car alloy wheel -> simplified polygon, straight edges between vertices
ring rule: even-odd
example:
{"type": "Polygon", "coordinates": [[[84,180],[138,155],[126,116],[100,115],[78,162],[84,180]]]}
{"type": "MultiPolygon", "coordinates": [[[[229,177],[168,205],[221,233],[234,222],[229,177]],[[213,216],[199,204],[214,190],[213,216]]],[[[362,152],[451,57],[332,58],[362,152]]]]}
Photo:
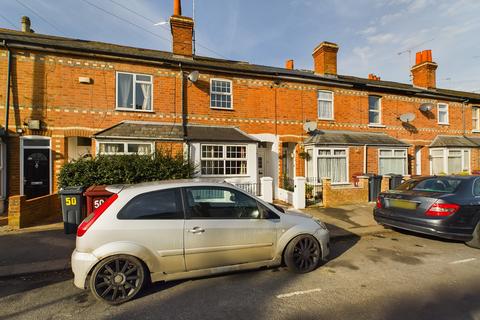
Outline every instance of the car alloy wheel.
{"type": "Polygon", "coordinates": [[[301,235],[296,237],[288,244],[284,254],[284,260],[289,270],[298,273],[306,273],[314,270],[318,265],[320,261],[320,256],[321,250],[318,242],[313,236],[309,235],[301,235]]]}
{"type": "Polygon", "coordinates": [[[116,255],[102,260],[93,270],[90,280],[90,287],[92,292],[97,299],[112,304],[120,304],[133,298],[141,289],[145,281],[145,271],[141,261],[132,256],[124,255],[116,255]]]}

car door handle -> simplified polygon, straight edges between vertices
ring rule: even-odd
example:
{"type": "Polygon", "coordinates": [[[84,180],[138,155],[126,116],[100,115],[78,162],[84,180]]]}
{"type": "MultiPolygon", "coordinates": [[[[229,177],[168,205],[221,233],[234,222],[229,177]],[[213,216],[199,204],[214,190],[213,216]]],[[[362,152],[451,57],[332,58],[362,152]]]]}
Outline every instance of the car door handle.
{"type": "Polygon", "coordinates": [[[202,228],[200,227],[195,227],[193,228],[188,230],[188,232],[195,234],[199,234],[204,232],[206,231],[202,228]]]}

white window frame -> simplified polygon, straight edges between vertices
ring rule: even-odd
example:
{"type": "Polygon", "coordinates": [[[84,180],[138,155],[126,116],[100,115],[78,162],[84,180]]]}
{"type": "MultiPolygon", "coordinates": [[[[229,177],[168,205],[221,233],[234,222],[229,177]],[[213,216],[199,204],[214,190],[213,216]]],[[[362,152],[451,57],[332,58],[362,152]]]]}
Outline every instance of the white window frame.
{"type": "Polygon", "coordinates": [[[53,164],[51,144],[51,137],[43,136],[24,136],[20,138],[20,194],[24,196],[24,178],[25,180],[24,173],[24,149],[49,149],[49,169],[50,173],[49,182],[49,193],[52,194],[53,176],[53,164]],[[24,143],[25,140],[49,140],[49,146],[25,146],[24,143]]]}
{"type": "Polygon", "coordinates": [[[449,123],[449,105],[445,103],[438,103],[437,106],[437,118],[438,124],[448,125],[449,123]],[[440,112],[446,112],[446,122],[441,122],[440,119],[440,112]],[[441,111],[441,106],[442,108],[444,107],[446,109],[441,111]]]}
{"type": "Polygon", "coordinates": [[[117,71],[116,74],[115,84],[116,90],[115,95],[116,93],[115,100],[116,102],[115,109],[120,111],[143,112],[154,112],[154,106],[153,101],[154,93],[153,76],[148,74],[117,71]],[[133,104],[132,108],[124,107],[119,107],[118,94],[119,93],[118,76],[120,74],[127,74],[133,76],[132,87],[133,92],[132,93],[133,104]],[[135,88],[137,83],[150,84],[151,92],[151,97],[150,104],[151,110],[145,110],[141,109],[141,110],[135,108],[136,98],[136,92],[135,88]],[[138,75],[142,76],[146,76],[150,77],[150,82],[147,81],[137,80],[138,75]]]}
{"type": "Polygon", "coordinates": [[[217,144],[201,143],[200,146],[200,156],[199,154],[200,162],[200,170],[199,175],[202,177],[221,177],[225,176],[230,177],[244,177],[248,176],[248,145],[244,144],[217,144]],[[202,160],[223,161],[224,163],[224,174],[202,174],[202,160]],[[226,174],[226,161],[245,161],[246,165],[246,170],[245,174],[226,174]],[[204,158],[202,154],[203,154],[203,146],[213,146],[222,147],[223,151],[223,155],[222,158],[204,158]],[[245,147],[245,158],[227,158],[227,147],[245,147]]]}
{"type": "Polygon", "coordinates": [[[472,132],[480,132],[480,106],[473,106],[472,109],[472,132]],[[474,122],[475,120],[475,124],[473,124],[474,122]]]}
{"type": "Polygon", "coordinates": [[[402,174],[403,176],[407,175],[408,171],[408,150],[405,148],[379,148],[378,151],[378,173],[381,174],[380,171],[380,159],[404,159],[405,161],[402,174]],[[399,157],[401,156],[395,156],[395,151],[403,151],[405,152],[405,156],[399,157]],[[389,151],[391,152],[391,156],[381,156],[381,151],[389,151]]]}
{"type": "MultiPolygon", "coordinates": [[[[314,173],[313,178],[319,180],[318,183],[322,183],[321,179],[324,177],[319,177],[318,166],[318,158],[326,158],[325,156],[320,157],[319,152],[322,150],[330,150],[332,155],[327,157],[330,158],[341,158],[346,157],[346,181],[336,182],[331,182],[332,185],[344,185],[350,183],[349,177],[350,179],[349,170],[349,147],[314,147],[313,150],[313,158],[311,159],[313,162],[312,168],[314,173]],[[334,150],[340,150],[345,151],[345,156],[334,156],[334,150]]],[[[309,148],[305,150],[311,150],[309,148]]],[[[312,178],[311,176],[306,178],[312,178]]]]}
{"type": "Polygon", "coordinates": [[[376,126],[382,125],[382,97],[377,95],[368,95],[368,121],[369,125],[376,126]],[[370,97],[373,97],[378,98],[379,109],[378,111],[376,110],[371,111],[370,106],[370,97]],[[378,116],[379,122],[370,122],[370,112],[378,112],[378,116]]]}
{"type": "Polygon", "coordinates": [[[443,160],[443,170],[442,172],[446,174],[453,174],[449,171],[448,164],[449,152],[452,151],[461,151],[462,172],[467,170],[470,175],[471,171],[471,149],[469,148],[432,148],[429,150],[430,166],[430,174],[433,175],[433,160],[434,156],[432,154],[434,150],[442,150],[442,156],[440,157],[434,157],[437,158],[442,158],[443,160]],[[464,168],[465,160],[465,150],[468,154],[468,170],[464,168]]]}
{"type": "Polygon", "coordinates": [[[233,110],[234,108],[233,93],[233,84],[232,80],[220,78],[211,78],[210,81],[210,99],[209,103],[210,105],[210,109],[223,110],[233,110]],[[230,96],[230,107],[222,107],[212,106],[212,94],[223,95],[230,96]],[[217,81],[226,82],[230,83],[230,93],[216,92],[212,92],[213,86],[213,81],[217,81]]]}
{"type": "Polygon", "coordinates": [[[128,152],[128,144],[137,144],[148,145],[152,146],[150,148],[151,152],[148,154],[143,154],[146,155],[150,155],[154,153],[155,151],[155,147],[154,142],[141,140],[132,140],[128,141],[124,140],[118,141],[120,140],[105,140],[101,139],[103,140],[97,140],[95,141],[96,145],[95,144],[96,155],[125,155],[138,154],[133,152],[128,152]],[[100,153],[100,144],[103,144],[101,143],[122,144],[124,145],[124,152],[112,153],[113,152],[105,153],[100,153]]]}
{"type": "Polygon", "coordinates": [[[325,90],[318,90],[317,93],[317,115],[318,119],[323,120],[334,120],[334,93],[333,91],[325,90]],[[331,102],[331,113],[332,117],[330,118],[321,117],[320,115],[319,102],[320,101],[326,101],[331,102]],[[331,100],[320,99],[319,94],[320,92],[329,93],[331,94],[331,100]]]}

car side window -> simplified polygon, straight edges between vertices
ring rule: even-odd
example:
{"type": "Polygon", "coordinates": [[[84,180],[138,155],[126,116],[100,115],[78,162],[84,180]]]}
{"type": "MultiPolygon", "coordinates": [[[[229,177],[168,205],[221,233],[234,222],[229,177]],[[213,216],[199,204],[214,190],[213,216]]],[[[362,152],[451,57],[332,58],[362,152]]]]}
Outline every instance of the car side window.
{"type": "Polygon", "coordinates": [[[180,189],[170,189],[150,192],[138,195],[129,201],[120,211],[117,216],[118,219],[125,220],[129,219],[132,220],[153,220],[184,219],[184,216],[181,203],[180,189]]]}
{"type": "Polygon", "coordinates": [[[261,216],[263,219],[267,219],[271,220],[280,219],[280,217],[275,213],[271,210],[262,204],[260,203],[258,203],[258,207],[260,211],[261,216]]]}
{"type": "Polygon", "coordinates": [[[480,178],[475,180],[473,188],[473,192],[474,196],[480,196],[480,178]]]}
{"type": "Polygon", "coordinates": [[[185,188],[186,207],[190,217],[193,219],[260,219],[260,212],[255,199],[243,193],[233,189],[222,187],[206,186],[204,187],[195,187],[185,188]]]}

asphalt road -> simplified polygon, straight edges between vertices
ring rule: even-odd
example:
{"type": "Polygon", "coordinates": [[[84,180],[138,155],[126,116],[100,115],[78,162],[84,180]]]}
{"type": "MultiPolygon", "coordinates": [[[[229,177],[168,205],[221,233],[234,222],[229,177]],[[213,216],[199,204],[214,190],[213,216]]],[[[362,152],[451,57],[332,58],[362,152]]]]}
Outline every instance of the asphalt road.
{"type": "Polygon", "coordinates": [[[68,272],[40,274],[11,279],[0,279],[0,319],[250,319],[480,319],[480,250],[470,248],[461,243],[445,241],[395,232],[382,235],[337,241],[333,245],[333,250],[330,261],[315,271],[305,275],[295,275],[282,268],[245,272],[206,278],[153,285],[140,297],[123,305],[114,307],[98,302],[87,292],[75,288],[72,283],[72,275],[68,272]]]}

